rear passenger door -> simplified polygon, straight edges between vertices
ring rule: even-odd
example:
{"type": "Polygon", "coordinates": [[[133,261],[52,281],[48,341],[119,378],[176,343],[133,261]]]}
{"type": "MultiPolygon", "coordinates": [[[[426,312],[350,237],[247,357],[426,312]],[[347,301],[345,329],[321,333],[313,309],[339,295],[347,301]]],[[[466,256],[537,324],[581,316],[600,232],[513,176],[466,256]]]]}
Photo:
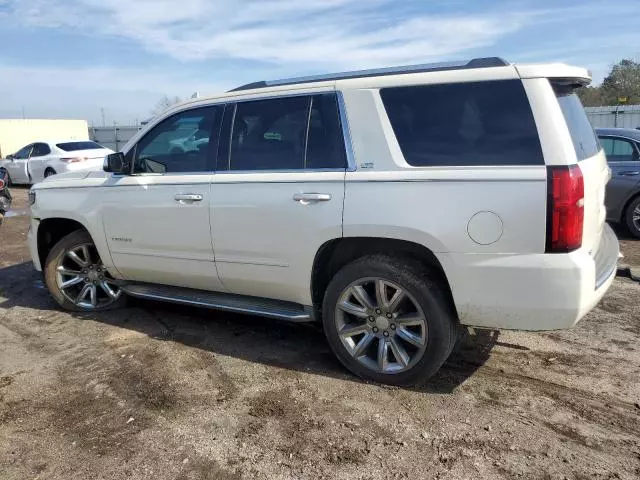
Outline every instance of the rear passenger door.
{"type": "Polygon", "coordinates": [[[211,213],[212,235],[217,267],[222,281],[229,291],[240,294],[274,298],[311,305],[310,274],[316,252],[327,241],[342,236],[342,218],[346,156],[337,101],[335,93],[313,94],[238,102],[227,106],[223,122],[217,167],[211,189],[211,213]]]}
{"type": "Polygon", "coordinates": [[[611,212],[609,216],[619,216],[614,213],[619,212],[623,205],[636,190],[640,181],[640,151],[636,143],[628,139],[610,136],[601,136],[600,140],[606,155],[608,164],[612,172],[612,177],[606,188],[606,203],[608,211],[611,212]]]}
{"type": "Polygon", "coordinates": [[[46,169],[48,160],[50,159],[51,149],[46,143],[35,143],[32,150],[28,163],[28,171],[33,183],[41,182],[44,178],[44,173],[46,169]]]}

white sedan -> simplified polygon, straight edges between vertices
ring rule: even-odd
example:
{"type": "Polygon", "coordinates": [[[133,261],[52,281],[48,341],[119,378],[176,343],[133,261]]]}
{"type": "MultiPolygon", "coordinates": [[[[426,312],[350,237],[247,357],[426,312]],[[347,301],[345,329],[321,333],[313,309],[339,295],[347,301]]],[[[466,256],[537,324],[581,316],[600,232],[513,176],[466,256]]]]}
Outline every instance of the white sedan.
{"type": "Polygon", "coordinates": [[[34,184],[49,176],[59,173],[74,171],[83,171],[102,170],[105,156],[114,152],[93,141],[85,140],[69,140],[57,142],[35,142],[26,146],[15,153],[0,161],[0,167],[5,167],[9,174],[10,180],[13,184],[34,184]]]}

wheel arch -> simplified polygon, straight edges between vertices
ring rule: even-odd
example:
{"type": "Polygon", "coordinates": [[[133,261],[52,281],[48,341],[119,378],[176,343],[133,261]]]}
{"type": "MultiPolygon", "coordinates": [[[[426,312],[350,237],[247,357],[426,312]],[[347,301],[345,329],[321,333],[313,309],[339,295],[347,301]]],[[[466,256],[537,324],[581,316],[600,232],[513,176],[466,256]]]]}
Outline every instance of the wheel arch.
{"type": "Polygon", "coordinates": [[[344,237],[330,240],[324,243],[317,251],[314,259],[311,277],[311,294],[316,318],[321,318],[321,307],[325,291],[332,278],[342,267],[355,260],[362,257],[375,254],[382,254],[405,258],[415,261],[425,268],[430,274],[441,286],[457,318],[457,310],[450,285],[443,266],[433,251],[423,245],[410,241],[381,237],[344,237]]]}
{"type": "Polygon", "coordinates": [[[87,227],[75,219],[54,217],[40,220],[37,232],[37,239],[38,257],[42,266],[44,266],[48,255],[51,250],[61,239],[77,230],[84,230],[91,235],[87,227]]]}

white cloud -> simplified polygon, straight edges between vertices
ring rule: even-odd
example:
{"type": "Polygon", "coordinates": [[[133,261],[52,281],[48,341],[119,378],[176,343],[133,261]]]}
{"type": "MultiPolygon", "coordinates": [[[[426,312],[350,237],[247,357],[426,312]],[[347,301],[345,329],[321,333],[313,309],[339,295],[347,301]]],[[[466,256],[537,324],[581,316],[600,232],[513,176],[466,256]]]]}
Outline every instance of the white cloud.
{"type": "Polygon", "coordinates": [[[277,64],[318,65],[318,69],[372,67],[404,62],[416,62],[454,55],[465,50],[491,45],[504,35],[518,29],[526,18],[523,14],[426,15],[418,10],[410,11],[401,18],[392,18],[388,13],[399,7],[395,0],[278,0],[269,2],[261,0],[212,1],[208,0],[108,0],[12,0],[13,15],[21,21],[34,26],[71,28],[88,34],[121,37],[136,41],[151,51],[166,54],[178,60],[233,59],[271,62],[277,64]]]}

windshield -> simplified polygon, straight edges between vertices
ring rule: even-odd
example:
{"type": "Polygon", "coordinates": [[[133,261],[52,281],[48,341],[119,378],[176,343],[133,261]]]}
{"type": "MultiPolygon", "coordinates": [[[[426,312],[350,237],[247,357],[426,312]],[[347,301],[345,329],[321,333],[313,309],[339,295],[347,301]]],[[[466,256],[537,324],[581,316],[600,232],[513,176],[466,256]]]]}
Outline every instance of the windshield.
{"type": "Polygon", "coordinates": [[[101,145],[97,143],[90,141],[78,141],[74,142],[70,142],[60,143],[56,144],[57,147],[67,152],[82,150],[99,149],[106,148],[101,145]]]}

